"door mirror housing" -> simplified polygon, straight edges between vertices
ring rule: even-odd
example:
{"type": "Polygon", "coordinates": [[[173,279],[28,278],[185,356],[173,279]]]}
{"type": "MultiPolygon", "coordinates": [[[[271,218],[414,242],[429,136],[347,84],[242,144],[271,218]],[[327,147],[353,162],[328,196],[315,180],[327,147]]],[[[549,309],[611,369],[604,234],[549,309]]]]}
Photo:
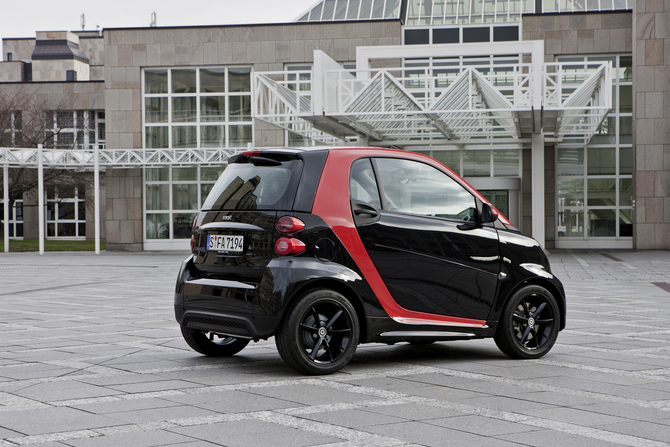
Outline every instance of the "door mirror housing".
{"type": "Polygon", "coordinates": [[[494,207],[487,203],[483,202],[482,205],[482,210],[480,216],[480,222],[481,224],[493,222],[497,220],[499,216],[498,211],[494,207]]]}

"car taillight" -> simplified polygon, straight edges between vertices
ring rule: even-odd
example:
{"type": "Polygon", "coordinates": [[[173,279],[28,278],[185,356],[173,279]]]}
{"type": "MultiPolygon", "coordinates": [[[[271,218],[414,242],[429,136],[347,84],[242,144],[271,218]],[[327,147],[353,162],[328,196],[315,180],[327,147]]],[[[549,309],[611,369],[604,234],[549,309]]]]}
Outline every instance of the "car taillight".
{"type": "Polygon", "coordinates": [[[282,256],[289,255],[293,255],[301,253],[307,248],[304,243],[298,239],[290,237],[281,237],[276,241],[275,245],[275,249],[276,253],[282,256]]]}
{"type": "Polygon", "coordinates": [[[192,227],[192,233],[190,243],[191,252],[194,252],[195,241],[194,237],[194,233],[196,228],[197,216],[194,219],[192,227]]]}
{"type": "Polygon", "coordinates": [[[259,150],[255,150],[253,151],[248,151],[242,152],[242,155],[246,157],[258,156],[259,155],[263,152],[259,150]]]}
{"type": "Polygon", "coordinates": [[[303,229],[305,225],[301,220],[291,216],[282,216],[277,222],[276,226],[278,231],[282,233],[291,233],[299,231],[303,229]]]}

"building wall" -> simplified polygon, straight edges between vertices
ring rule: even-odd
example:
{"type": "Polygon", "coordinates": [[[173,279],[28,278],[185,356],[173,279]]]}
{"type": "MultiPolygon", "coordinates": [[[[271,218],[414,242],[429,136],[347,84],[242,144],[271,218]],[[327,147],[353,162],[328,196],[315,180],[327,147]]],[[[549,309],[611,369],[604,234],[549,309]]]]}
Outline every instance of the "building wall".
{"type": "Polygon", "coordinates": [[[38,82],[67,81],[67,71],[75,71],[77,74],[77,81],[86,81],[90,80],[90,69],[89,65],[73,59],[65,59],[61,60],[33,60],[32,65],[33,81],[38,82]]]}
{"type": "Polygon", "coordinates": [[[12,53],[12,59],[15,61],[30,61],[33,51],[34,51],[36,39],[34,38],[27,38],[23,39],[3,39],[3,49],[2,60],[7,61],[7,53],[12,53]]]}
{"type": "MultiPolygon", "coordinates": [[[[318,23],[244,26],[182,28],[113,29],[105,31],[105,66],[106,144],[108,148],[142,148],[141,68],[147,67],[202,66],[211,65],[251,65],[255,71],[284,71],[284,63],[312,63],[314,49],[320,49],[338,61],[355,61],[356,47],[367,45],[396,45],[401,43],[401,26],[398,22],[378,22],[323,24],[318,23]]],[[[124,201],[115,196],[115,184],[120,176],[115,168],[107,177],[108,205],[107,215],[115,217],[107,222],[107,249],[135,249],[143,243],[141,202],[124,201]],[[139,221],[134,217],[139,205],[139,221]]],[[[284,132],[260,121],[254,121],[254,143],[259,146],[284,146],[284,132]]]]}
{"type": "Polygon", "coordinates": [[[33,96],[35,103],[38,104],[46,110],[54,110],[58,109],[71,110],[105,110],[104,95],[104,83],[100,82],[56,82],[54,83],[22,83],[4,84],[0,83],[0,95],[14,96],[19,94],[33,96]]]}
{"type": "Polygon", "coordinates": [[[19,61],[14,62],[4,62],[0,63],[0,82],[19,82],[23,81],[24,69],[23,71],[24,66],[23,62],[19,61]]]}
{"type": "Polygon", "coordinates": [[[105,173],[106,205],[106,234],[107,250],[139,251],[143,250],[143,238],[142,175],[142,168],[125,169],[121,168],[108,168],[105,173]]]}
{"type": "MultiPolygon", "coordinates": [[[[632,12],[618,12],[598,14],[590,13],[578,14],[546,14],[523,17],[523,40],[545,40],[545,62],[553,62],[558,55],[583,55],[633,52],[632,12]]],[[[554,248],[556,243],[555,229],[556,221],[556,206],[554,156],[554,148],[548,144],[545,148],[545,235],[547,248],[554,248]]],[[[522,207],[523,229],[525,233],[530,234],[532,225],[531,201],[532,193],[530,183],[531,150],[524,150],[523,159],[524,179],[522,183],[522,207]]],[[[634,85],[637,79],[634,75],[634,85]]]]}
{"type": "Polygon", "coordinates": [[[670,249],[670,1],[638,0],[635,4],[633,25],[635,40],[633,56],[634,96],[634,128],[633,133],[635,153],[635,172],[634,181],[636,198],[634,248],[639,249],[670,249]]]}

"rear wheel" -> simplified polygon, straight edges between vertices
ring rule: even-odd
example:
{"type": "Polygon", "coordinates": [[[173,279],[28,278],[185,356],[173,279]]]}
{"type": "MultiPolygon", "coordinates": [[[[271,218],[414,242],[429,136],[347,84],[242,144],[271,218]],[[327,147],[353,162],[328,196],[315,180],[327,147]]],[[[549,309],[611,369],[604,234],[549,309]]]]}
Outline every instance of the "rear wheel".
{"type": "Polygon", "coordinates": [[[239,352],[247,346],[251,340],[232,337],[218,334],[211,332],[205,332],[188,328],[182,325],[181,330],[184,339],[193,350],[207,356],[216,357],[224,357],[231,356],[239,352]]]}
{"type": "Polygon", "coordinates": [[[288,313],[275,337],[276,346],[282,359],[293,369],[304,374],[317,375],[329,374],[337,371],[347,365],[354,355],[359,339],[359,325],[355,310],[350,302],[340,293],[326,289],[319,289],[307,293],[298,300],[288,313]]]}
{"type": "Polygon", "coordinates": [[[510,357],[525,359],[534,359],[542,357],[551,349],[557,338],[559,330],[560,314],[555,298],[548,290],[540,286],[531,285],[522,288],[513,295],[503,309],[494,340],[501,351],[510,357]]]}

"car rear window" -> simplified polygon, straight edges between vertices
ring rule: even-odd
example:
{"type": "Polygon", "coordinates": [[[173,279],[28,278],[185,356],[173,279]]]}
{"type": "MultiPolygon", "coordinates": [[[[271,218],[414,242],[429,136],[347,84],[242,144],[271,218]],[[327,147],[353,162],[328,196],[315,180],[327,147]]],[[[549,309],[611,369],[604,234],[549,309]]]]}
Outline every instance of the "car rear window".
{"type": "Polygon", "coordinates": [[[302,160],[287,160],[276,166],[256,166],[250,163],[234,163],[229,165],[221,175],[209,194],[203,205],[203,210],[291,210],[303,165],[302,160]]]}

